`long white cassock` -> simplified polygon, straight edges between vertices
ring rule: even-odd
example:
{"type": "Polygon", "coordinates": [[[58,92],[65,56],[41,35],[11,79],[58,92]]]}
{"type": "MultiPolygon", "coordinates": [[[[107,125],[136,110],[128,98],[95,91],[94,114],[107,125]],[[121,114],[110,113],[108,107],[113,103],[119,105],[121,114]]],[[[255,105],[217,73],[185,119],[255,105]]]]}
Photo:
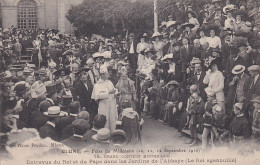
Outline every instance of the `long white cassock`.
{"type": "Polygon", "coordinates": [[[115,88],[112,82],[108,80],[105,81],[100,79],[94,86],[94,87],[91,98],[97,100],[99,100],[98,113],[98,114],[103,115],[105,115],[107,120],[105,127],[109,129],[112,133],[115,130],[116,126],[116,122],[118,118],[118,115],[116,105],[116,99],[114,94],[109,94],[109,91],[114,90],[115,90],[115,88]]]}

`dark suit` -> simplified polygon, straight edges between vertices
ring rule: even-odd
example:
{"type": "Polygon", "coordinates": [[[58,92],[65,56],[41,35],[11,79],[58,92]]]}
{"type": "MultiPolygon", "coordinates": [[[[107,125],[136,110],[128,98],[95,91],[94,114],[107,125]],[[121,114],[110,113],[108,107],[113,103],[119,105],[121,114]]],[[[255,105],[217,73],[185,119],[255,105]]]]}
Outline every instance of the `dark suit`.
{"type": "Polygon", "coordinates": [[[85,85],[85,84],[80,81],[78,83],[76,87],[76,96],[78,96],[81,107],[85,107],[86,109],[87,112],[88,110],[90,117],[90,122],[91,124],[94,117],[97,113],[98,108],[98,104],[94,101],[96,100],[91,99],[92,92],[93,90],[93,86],[89,78],[87,82],[88,90],[85,85]]]}
{"type": "Polygon", "coordinates": [[[198,76],[199,75],[195,74],[192,76],[191,81],[192,84],[196,84],[198,88],[200,96],[201,96],[204,101],[208,100],[207,99],[207,96],[204,90],[207,86],[203,83],[203,79],[205,78],[206,73],[203,71],[202,71],[199,77],[199,78],[198,80],[198,76]]]}
{"type": "Polygon", "coordinates": [[[45,125],[48,120],[48,118],[44,115],[42,114],[37,117],[33,119],[32,118],[32,122],[31,127],[37,129],[39,132],[39,129],[45,125]]]}
{"type": "Polygon", "coordinates": [[[227,62],[229,57],[231,53],[230,45],[227,43],[225,41],[221,48],[222,62],[223,62],[222,65],[224,67],[223,70],[226,70],[227,62]]]}
{"type": "Polygon", "coordinates": [[[194,47],[192,48],[191,57],[195,57],[201,59],[201,56],[203,49],[200,45],[200,47],[194,47]]]}
{"type": "Polygon", "coordinates": [[[70,91],[73,98],[73,101],[76,101],[77,100],[76,93],[76,89],[73,87],[69,87],[71,88],[66,89],[68,88],[64,89],[62,96],[63,95],[67,95],[66,92],[69,91],[70,91]]]}
{"type": "Polygon", "coordinates": [[[168,51],[171,46],[172,45],[170,41],[169,41],[164,45],[163,50],[163,55],[164,57],[167,53],[168,55],[168,51]]]}
{"type": "Polygon", "coordinates": [[[87,111],[90,107],[91,101],[91,96],[93,89],[93,87],[90,81],[90,80],[85,84],[87,84],[87,88],[84,83],[80,81],[79,83],[78,81],[76,88],[75,86],[76,90],[76,96],[80,97],[79,98],[79,100],[81,107],[86,107],[87,111]]]}
{"type": "Polygon", "coordinates": [[[56,127],[51,126],[51,125],[47,123],[42,127],[40,128],[39,133],[41,138],[44,138],[49,137],[54,140],[57,141],[58,139],[57,132],[55,128],[56,127]]]}
{"type": "Polygon", "coordinates": [[[137,67],[137,57],[138,59],[136,50],[137,46],[137,43],[134,39],[131,43],[131,41],[128,41],[128,51],[127,55],[128,53],[128,58],[130,65],[133,69],[135,71],[137,67]],[[134,53],[130,53],[131,46],[132,42],[133,44],[134,53]]]}
{"type": "Polygon", "coordinates": [[[56,128],[58,132],[58,135],[61,136],[62,134],[63,129],[68,125],[72,124],[72,123],[75,119],[75,117],[70,115],[60,118],[59,119],[56,125],[56,128]]]}
{"type": "Polygon", "coordinates": [[[64,128],[63,128],[61,136],[60,140],[61,139],[62,140],[66,139],[70,137],[74,134],[73,126],[74,125],[70,124],[68,125],[64,128]]]}
{"type": "Polygon", "coordinates": [[[72,136],[69,138],[65,140],[61,141],[61,143],[62,143],[74,150],[80,150],[84,148],[84,146],[85,148],[87,143],[82,139],[84,138],[79,137],[72,135],[74,136],[72,136]]]}
{"type": "Polygon", "coordinates": [[[250,86],[249,89],[248,94],[248,98],[251,99],[247,101],[249,101],[257,96],[259,96],[260,94],[260,75],[254,84],[254,78],[251,78],[250,86]]]}

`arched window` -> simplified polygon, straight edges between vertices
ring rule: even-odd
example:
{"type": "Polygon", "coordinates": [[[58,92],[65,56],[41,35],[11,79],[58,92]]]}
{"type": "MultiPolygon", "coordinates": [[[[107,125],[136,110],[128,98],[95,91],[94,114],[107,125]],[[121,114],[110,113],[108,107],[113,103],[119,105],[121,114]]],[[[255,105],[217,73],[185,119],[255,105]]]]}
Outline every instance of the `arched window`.
{"type": "Polygon", "coordinates": [[[25,29],[33,29],[37,28],[37,3],[33,0],[20,0],[18,4],[18,28],[25,29]]]}

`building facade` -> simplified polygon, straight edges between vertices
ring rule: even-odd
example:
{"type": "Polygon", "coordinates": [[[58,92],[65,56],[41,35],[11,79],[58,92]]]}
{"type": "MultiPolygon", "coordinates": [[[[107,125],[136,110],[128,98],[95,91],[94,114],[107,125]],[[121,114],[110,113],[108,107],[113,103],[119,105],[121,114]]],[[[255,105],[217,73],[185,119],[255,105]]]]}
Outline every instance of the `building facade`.
{"type": "Polygon", "coordinates": [[[1,0],[0,16],[2,17],[2,28],[8,28],[12,26],[19,28],[27,29],[38,28],[58,29],[62,33],[73,34],[74,28],[67,19],[66,15],[71,6],[75,5],[79,5],[83,0],[1,0]]]}

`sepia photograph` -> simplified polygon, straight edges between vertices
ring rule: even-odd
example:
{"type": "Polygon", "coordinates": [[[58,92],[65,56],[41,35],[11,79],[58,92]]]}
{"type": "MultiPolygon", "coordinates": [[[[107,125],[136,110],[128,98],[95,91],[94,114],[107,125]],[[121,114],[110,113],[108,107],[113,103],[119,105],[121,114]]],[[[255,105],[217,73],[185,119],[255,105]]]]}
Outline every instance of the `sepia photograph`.
{"type": "Polygon", "coordinates": [[[260,165],[260,159],[260,0],[0,0],[0,165],[119,165],[123,164],[150,165],[172,164],[185,165],[260,165]]]}

